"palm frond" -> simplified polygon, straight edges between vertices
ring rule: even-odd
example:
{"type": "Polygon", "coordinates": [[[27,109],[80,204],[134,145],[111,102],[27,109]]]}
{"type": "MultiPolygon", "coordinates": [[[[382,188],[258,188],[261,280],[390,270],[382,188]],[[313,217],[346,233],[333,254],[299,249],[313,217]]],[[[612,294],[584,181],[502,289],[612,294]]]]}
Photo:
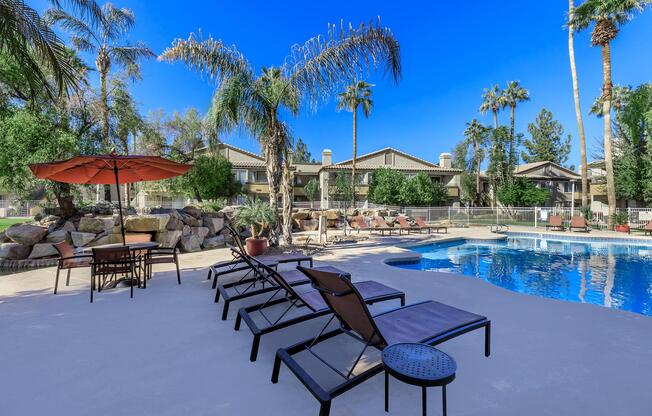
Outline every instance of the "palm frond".
{"type": "Polygon", "coordinates": [[[574,10],[573,23],[576,30],[583,30],[590,26],[591,24],[600,20],[608,20],[617,25],[621,25],[630,20],[635,12],[640,12],[647,6],[652,4],[652,0],[587,0],[574,10]]]}
{"type": "Polygon", "coordinates": [[[61,9],[54,8],[46,11],[44,18],[50,25],[58,25],[67,32],[73,34],[77,37],[86,39],[88,43],[93,42],[100,44],[101,42],[96,35],[91,27],[83,20],[72,15],[61,9]]]}
{"type": "Polygon", "coordinates": [[[137,42],[136,44],[123,46],[110,46],[107,52],[110,58],[114,61],[126,67],[137,63],[141,58],[153,58],[157,55],[142,42],[137,42]]]}
{"type": "Polygon", "coordinates": [[[117,8],[110,3],[107,3],[102,6],[102,26],[108,40],[117,40],[130,31],[134,27],[136,22],[134,13],[130,9],[124,8],[117,8]]]}
{"type": "Polygon", "coordinates": [[[70,36],[70,41],[76,50],[84,52],[93,52],[96,50],[96,46],[92,43],[86,38],[78,36],[70,36]]]}
{"type": "Polygon", "coordinates": [[[54,8],[60,9],[64,9],[64,4],[69,9],[73,11],[78,15],[82,16],[92,22],[94,27],[96,27],[102,16],[102,9],[95,0],[50,0],[50,2],[54,8]]]}

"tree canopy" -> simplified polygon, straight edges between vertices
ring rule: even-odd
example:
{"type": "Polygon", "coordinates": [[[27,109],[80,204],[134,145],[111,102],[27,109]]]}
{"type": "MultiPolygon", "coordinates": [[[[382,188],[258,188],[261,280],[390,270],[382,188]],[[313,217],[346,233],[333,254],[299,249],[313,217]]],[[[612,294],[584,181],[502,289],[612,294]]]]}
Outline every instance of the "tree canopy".
{"type": "Polygon", "coordinates": [[[550,193],[547,189],[538,187],[526,178],[518,177],[512,182],[501,185],[497,192],[497,199],[504,205],[512,207],[530,207],[544,204],[550,197],[550,193]]]}
{"type": "Polygon", "coordinates": [[[380,168],[373,172],[372,179],[369,188],[368,200],[373,203],[382,205],[423,206],[430,206],[439,205],[445,202],[448,198],[448,191],[441,183],[435,182],[426,174],[421,172],[411,177],[408,177],[400,171],[388,168],[380,168]]]}
{"type": "Polygon", "coordinates": [[[564,136],[564,128],[558,121],[554,120],[552,112],[544,108],[540,111],[534,123],[528,123],[528,131],[531,137],[524,140],[523,144],[525,149],[521,156],[524,162],[528,163],[544,161],[550,161],[559,165],[564,166],[568,158],[571,147],[571,135],[564,136]]]}

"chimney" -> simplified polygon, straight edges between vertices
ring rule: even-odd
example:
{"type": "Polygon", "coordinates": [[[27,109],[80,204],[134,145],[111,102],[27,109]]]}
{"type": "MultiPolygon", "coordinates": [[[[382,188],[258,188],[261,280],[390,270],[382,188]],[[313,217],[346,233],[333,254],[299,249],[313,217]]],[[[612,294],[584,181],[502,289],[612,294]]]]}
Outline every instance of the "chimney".
{"type": "Polygon", "coordinates": [[[439,157],[439,166],[442,168],[452,168],[452,155],[449,153],[441,153],[439,157]]]}
{"type": "Polygon", "coordinates": [[[322,166],[328,166],[332,164],[332,151],[329,149],[324,149],[322,152],[322,166]]]}

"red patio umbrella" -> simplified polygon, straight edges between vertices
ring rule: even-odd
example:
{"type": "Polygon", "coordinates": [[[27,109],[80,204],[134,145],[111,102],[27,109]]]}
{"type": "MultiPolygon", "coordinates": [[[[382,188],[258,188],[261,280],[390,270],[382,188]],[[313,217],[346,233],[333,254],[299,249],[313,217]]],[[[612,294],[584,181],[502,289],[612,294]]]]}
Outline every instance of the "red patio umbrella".
{"type": "Polygon", "coordinates": [[[116,184],[118,196],[118,202],[123,244],[125,244],[125,234],[119,185],[129,183],[167,179],[181,175],[187,172],[193,166],[176,162],[157,156],[148,156],[132,155],[122,156],[114,153],[107,155],[76,156],[70,159],[55,162],[34,164],[29,166],[36,177],[64,183],[83,184],[116,184]]]}

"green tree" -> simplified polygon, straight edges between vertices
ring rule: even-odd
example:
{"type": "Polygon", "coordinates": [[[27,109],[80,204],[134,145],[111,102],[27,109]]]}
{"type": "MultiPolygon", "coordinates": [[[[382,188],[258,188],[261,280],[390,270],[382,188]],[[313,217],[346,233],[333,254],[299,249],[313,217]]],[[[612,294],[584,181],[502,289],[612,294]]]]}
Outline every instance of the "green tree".
{"type": "Polygon", "coordinates": [[[612,146],[611,117],[611,109],[613,88],[611,74],[611,43],[617,36],[620,27],[632,18],[633,13],[642,11],[644,7],[652,3],[652,0],[587,0],[575,10],[572,23],[577,30],[582,30],[594,25],[591,35],[591,46],[600,46],[602,53],[603,81],[602,94],[602,111],[604,127],[604,146],[607,189],[607,196],[609,208],[609,227],[611,228],[616,208],[616,195],[612,146]]]}
{"type": "Polygon", "coordinates": [[[135,25],[135,16],[131,10],[124,8],[117,8],[110,3],[106,3],[99,8],[95,7],[98,13],[70,13],[57,6],[47,11],[45,17],[51,23],[58,24],[65,30],[71,33],[70,40],[77,50],[96,54],[95,64],[100,76],[100,100],[101,106],[103,139],[106,147],[110,147],[110,111],[107,84],[109,72],[113,63],[120,65],[126,68],[134,68],[140,59],[157,56],[142,42],[131,44],[125,41],[129,32],[135,25]]]}
{"type": "Polygon", "coordinates": [[[460,140],[454,147],[452,151],[452,167],[457,169],[466,170],[470,168],[468,158],[468,142],[465,140],[460,140]]]}
{"type": "Polygon", "coordinates": [[[311,208],[313,204],[313,202],[318,194],[320,189],[318,181],[314,179],[311,179],[304,185],[303,190],[304,194],[306,197],[311,203],[311,208]]]}
{"type": "Polygon", "coordinates": [[[513,181],[500,186],[497,192],[497,198],[504,205],[512,207],[527,207],[540,205],[545,203],[550,197],[550,192],[546,189],[535,186],[532,182],[525,178],[519,177],[513,181]]]}
{"type": "Polygon", "coordinates": [[[297,138],[294,148],[293,155],[293,163],[310,163],[315,161],[311,158],[311,154],[308,150],[306,143],[300,138],[297,138]]]}
{"type": "Polygon", "coordinates": [[[241,193],[241,184],[236,180],[232,171],[232,164],[223,156],[218,154],[216,155],[201,155],[195,158],[192,169],[184,175],[179,177],[176,186],[176,188],[184,191],[189,197],[194,198],[201,202],[205,200],[214,201],[222,199],[229,199],[241,193]]]}
{"type": "Polygon", "coordinates": [[[431,206],[434,202],[434,191],[433,182],[427,174],[422,172],[412,177],[404,179],[401,188],[399,196],[401,205],[410,206],[431,206]]]}
{"type": "Polygon", "coordinates": [[[497,188],[510,181],[513,168],[508,162],[505,151],[506,146],[510,141],[509,131],[506,126],[501,126],[497,129],[492,129],[490,133],[490,138],[491,146],[489,156],[489,164],[487,170],[487,174],[493,190],[494,190],[494,195],[497,188]]]}
{"type": "Polygon", "coordinates": [[[167,133],[167,139],[171,140],[170,151],[174,158],[188,163],[194,161],[198,155],[198,150],[206,148],[210,140],[210,128],[204,120],[200,112],[194,108],[190,108],[184,113],[174,112],[171,118],[163,122],[164,128],[167,133]]]}
{"type": "Polygon", "coordinates": [[[433,192],[433,198],[432,205],[441,205],[446,204],[449,198],[448,189],[440,182],[432,182],[433,192]]]}
{"type": "Polygon", "coordinates": [[[479,109],[480,114],[485,114],[486,112],[491,111],[493,115],[494,129],[498,129],[498,113],[504,106],[504,96],[498,85],[495,85],[490,88],[485,88],[482,97],[483,100],[479,109]]]}
{"type": "MultiPolygon", "coordinates": [[[[214,96],[209,117],[218,132],[230,131],[241,125],[260,141],[265,154],[269,184],[269,198],[271,207],[277,211],[283,168],[283,156],[292,144],[288,126],[281,119],[282,110],[295,116],[303,103],[315,106],[345,82],[353,78],[362,71],[366,72],[377,66],[383,66],[396,82],[400,77],[401,71],[399,45],[389,29],[373,24],[337,30],[331,26],[328,37],[313,38],[301,46],[294,46],[290,55],[280,67],[263,69],[262,75],[257,76],[249,63],[235,47],[225,45],[222,41],[211,38],[201,41],[192,33],[187,40],[177,39],[158,59],[170,62],[181,61],[191,68],[206,74],[221,85],[214,96]]],[[[277,243],[280,232],[280,221],[270,237],[272,243],[277,243]]],[[[292,234],[283,233],[283,243],[291,244],[292,234]]],[[[288,224],[292,218],[284,218],[284,223],[288,224]]],[[[292,210],[283,209],[284,213],[292,210]]]]}
{"type": "Polygon", "coordinates": [[[534,123],[529,123],[528,128],[531,138],[525,140],[523,144],[526,150],[522,153],[521,157],[525,163],[548,161],[564,166],[568,158],[571,147],[571,136],[567,135],[564,139],[564,131],[563,127],[558,121],[554,120],[552,113],[544,108],[540,111],[534,123]]]}
{"type": "Polygon", "coordinates": [[[353,190],[351,176],[342,172],[338,172],[336,176],[334,181],[329,187],[329,194],[331,199],[335,201],[345,202],[345,211],[347,202],[351,201],[353,190]]]}
{"type": "Polygon", "coordinates": [[[468,123],[464,133],[466,145],[471,147],[472,153],[470,164],[475,173],[475,185],[476,205],[481,205],[481,166],[485,157],[485,148],[488,144],[490,139],[490,129],[481,124],[475,118],[472,121],[468,123]]]}
{"type": "Polygon", "coordinates": [[[510,107],[510,138],[507,159],[510,164],[516,165],[518,161],[515,150],[517,147],[515,133],[515,110],[518,104],[522,102],[529,101],[529,92],[526,88],[521,87],[519,81],[509,81],[507,84],[507,88],[502,91],[502,102],[504,107],[510,107]]]}
{"type": "Polygon", "coordinates": [[[468,206],[475,204],[482,204],[483,195],[477,192],[475,176],[463,171],[460,177],[460,186],[461,190],[460,197],[460,201],[464,204],[468,206]]]}
{"type": "Polygon", "coordinates": [[[374,171],[369,185],[368,198],[369,202],[382,205],[400,205],[401,203],[400,195],[405,177],[401,172],[390,168],[379,168],[374,171]]]}
{"type": "Polygon", "coordinates": [[[352,142],[353,146],[352,157],[352,176],[354,183],[353,193],[352,197],[353,205],[355,204],[355,186],[356,170],[357,148],[357,115],[358,107],[362,107],[363,114],[367,119],[370,115],[373,107],[372,92],[373,85],[361,80],[357,80],[347,87],[345,91],[339,94],[337,108],[339,110],[347,109],[345,110],[352,112],[353,118],[352,142]]]}

